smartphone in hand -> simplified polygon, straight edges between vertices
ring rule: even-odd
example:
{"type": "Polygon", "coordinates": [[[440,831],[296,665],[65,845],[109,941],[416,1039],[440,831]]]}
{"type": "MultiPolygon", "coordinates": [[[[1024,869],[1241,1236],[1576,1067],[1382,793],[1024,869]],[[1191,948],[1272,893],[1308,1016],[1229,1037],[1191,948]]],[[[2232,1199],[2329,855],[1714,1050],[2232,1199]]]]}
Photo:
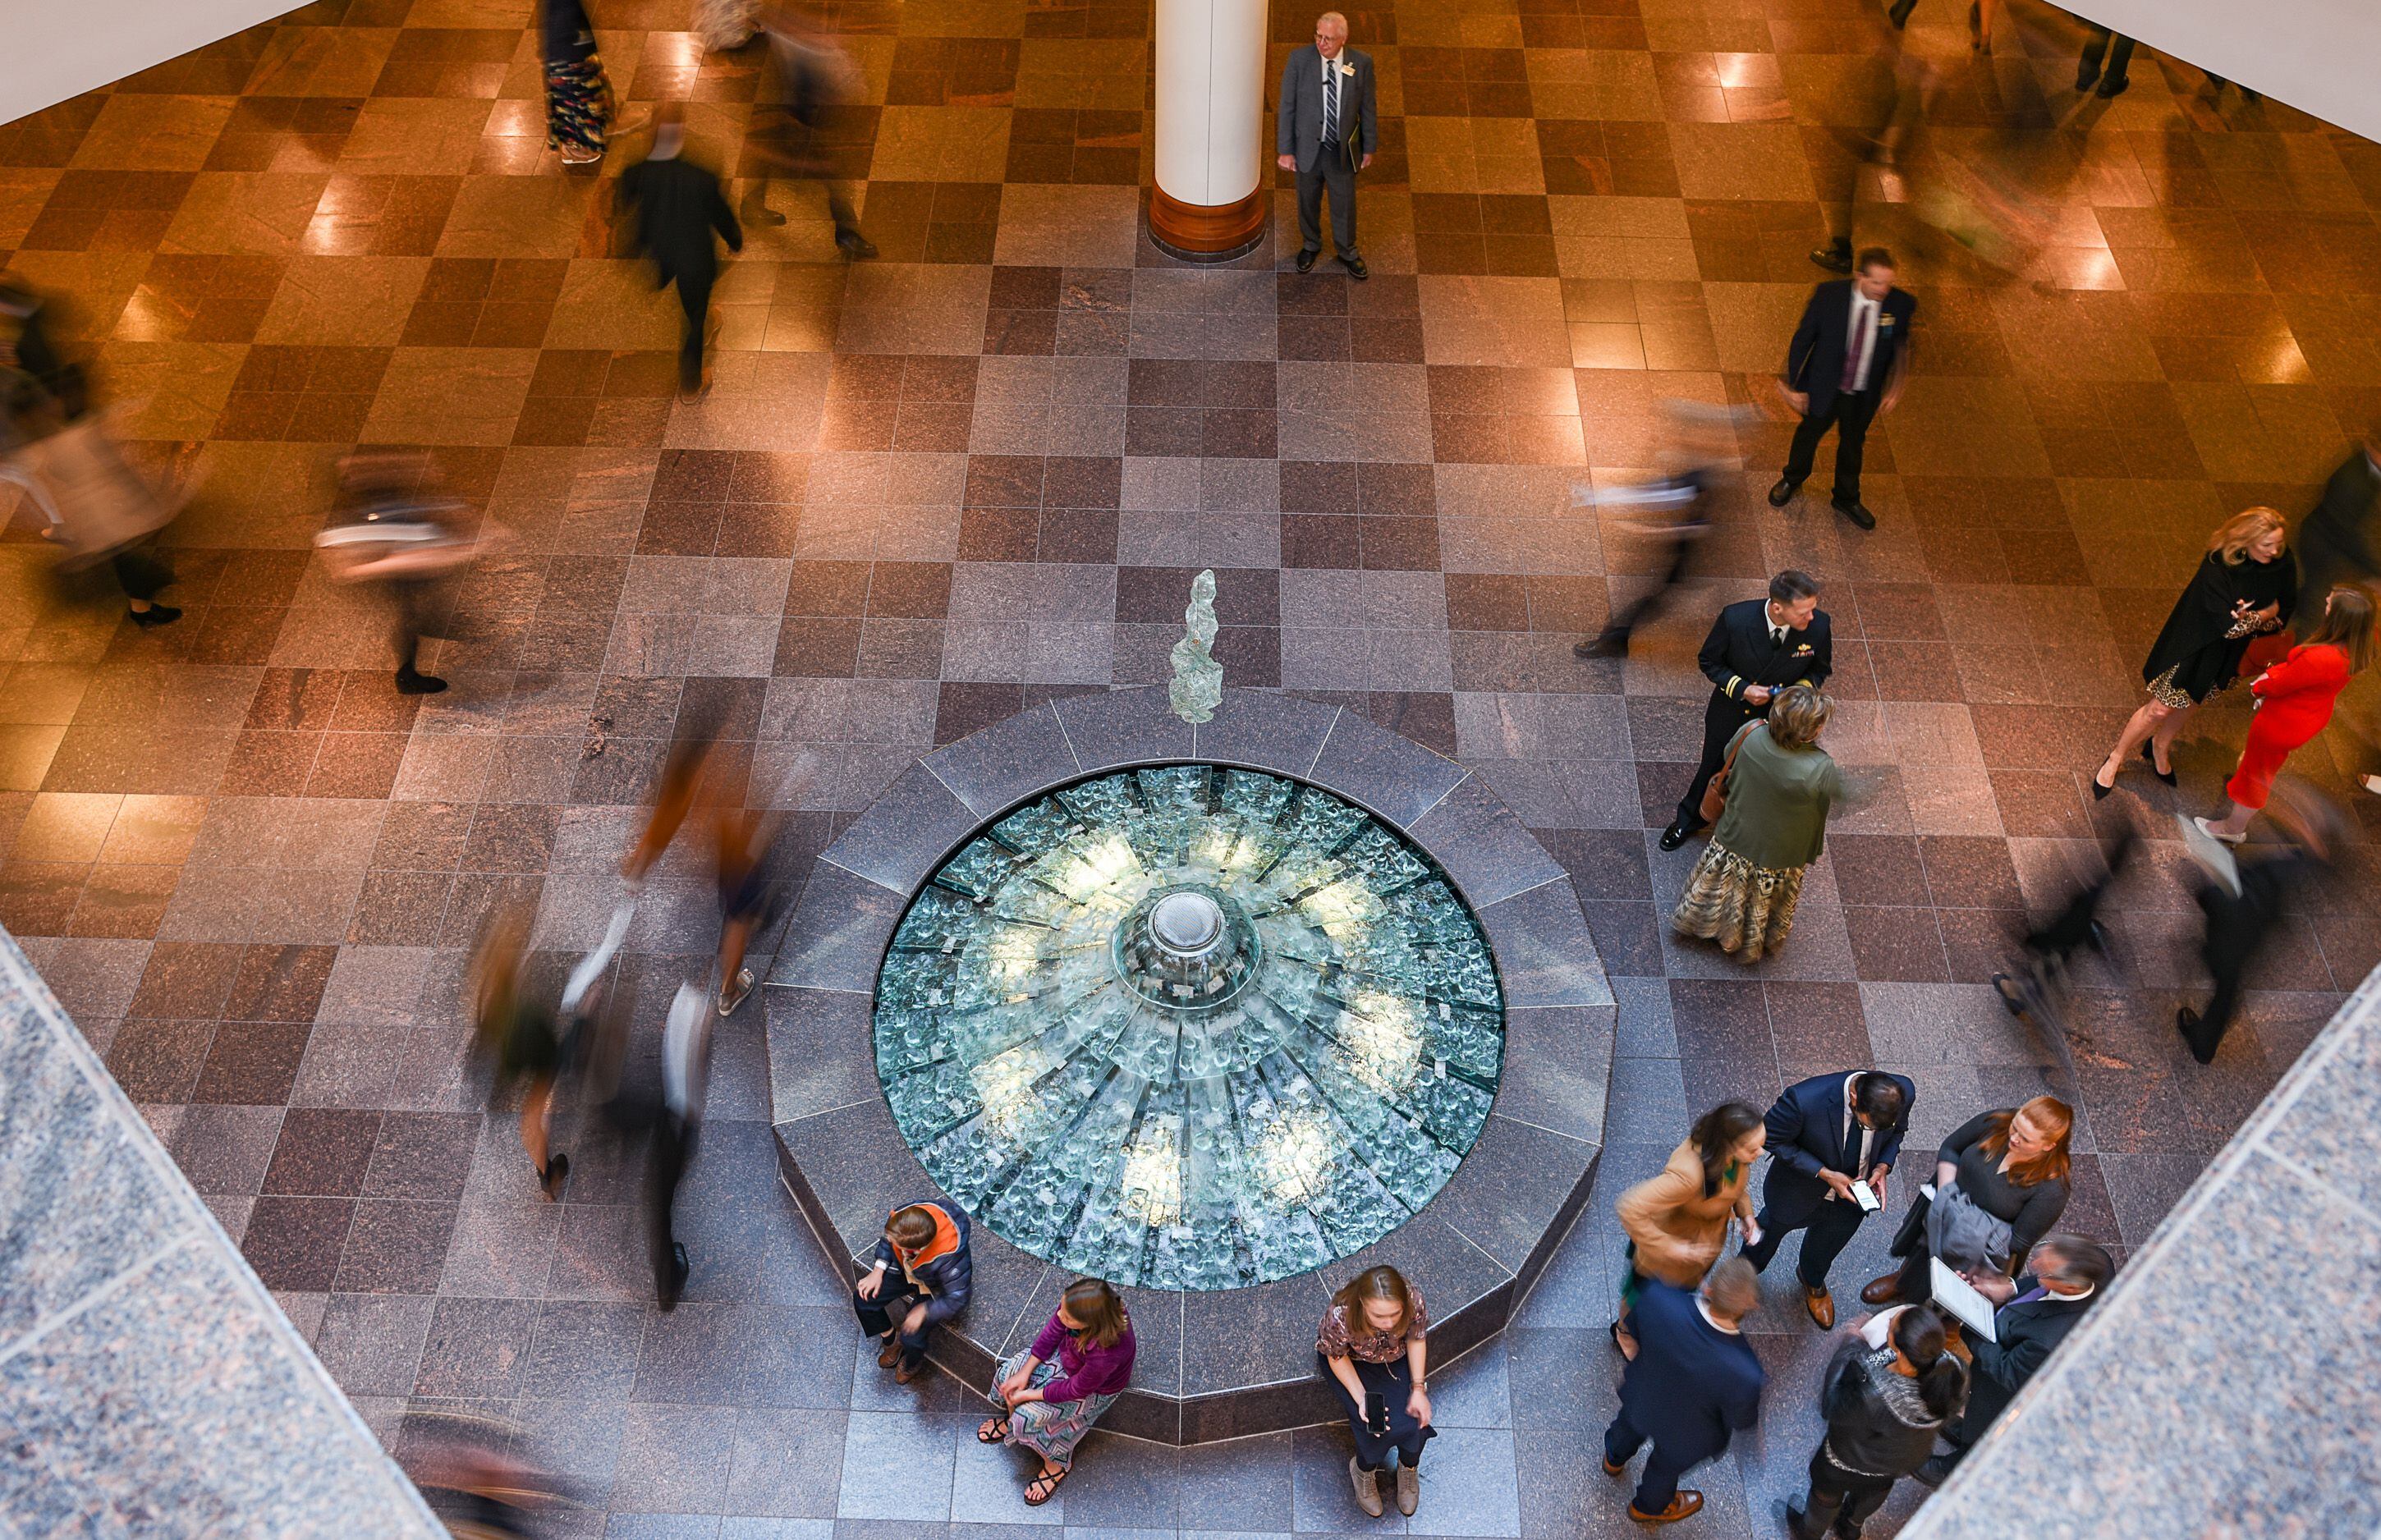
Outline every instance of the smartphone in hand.
{"type": "Polygon", "coordinates": [[[1386,1432],[1388,1427],[1388,1412],[1385,1396],[1378,1391],[1367,1391],[1365,1398],[1365,1416],[1367,1428],[1377,1434],[1386,1432]]]}
{"type": "Polygon", "coordinates": [[[1851,1185],[1851,1194],[1865,1214],[1878,1212],[1883,1206],[1870,1184],[1864,1180],[1855,1180],[1851,1185]]]}

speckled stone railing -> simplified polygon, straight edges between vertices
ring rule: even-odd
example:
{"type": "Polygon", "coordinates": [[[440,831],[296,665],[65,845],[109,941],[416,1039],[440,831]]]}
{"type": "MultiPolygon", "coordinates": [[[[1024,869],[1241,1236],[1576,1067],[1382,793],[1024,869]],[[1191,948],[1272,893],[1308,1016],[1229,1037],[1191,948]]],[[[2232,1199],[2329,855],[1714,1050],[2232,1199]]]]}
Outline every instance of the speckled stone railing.
{"type": "Polygon", "coordinates": [[[2372,1432],[2381,1414],[2381,970],[2375,970],[2180,1201],[2050,1363],[1903,1534],[1905,1539],[2178,1540],[2198,1536],[2371,1536],[2381,1533],[2381,1448],[2372,1432]]]}
{"type": "Polygon", "coordinates": [[[446,1534],[315,1359],[10,938],[0,932],[0,1534],[31,1535],[255,1536],[428,1539],[446,1534]]]}

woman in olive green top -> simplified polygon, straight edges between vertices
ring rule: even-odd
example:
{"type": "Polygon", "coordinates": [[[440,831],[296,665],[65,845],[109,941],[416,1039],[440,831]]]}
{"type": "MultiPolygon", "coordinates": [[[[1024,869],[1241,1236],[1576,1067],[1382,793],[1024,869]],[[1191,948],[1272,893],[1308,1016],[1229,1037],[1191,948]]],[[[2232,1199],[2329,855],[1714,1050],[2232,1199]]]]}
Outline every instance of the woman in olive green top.
{"type": "Polygon", "coordinates": [[[1716,940],[1723,950],[1750,964],[1782,945],[1790,931],[1805,869],[1823,853],[1825,827],[1831,810],[1844,796],[1844,779],[1834,760],[1815,744],[1832,711],[1831,702],[1813,689],[1794,685],[1777,692],[1765,721],[1750,722],[1733,739],[1725,786],[1726,801],[1712,839],[1691,873],[1672,923],[1679,933],[1716,940]]]}

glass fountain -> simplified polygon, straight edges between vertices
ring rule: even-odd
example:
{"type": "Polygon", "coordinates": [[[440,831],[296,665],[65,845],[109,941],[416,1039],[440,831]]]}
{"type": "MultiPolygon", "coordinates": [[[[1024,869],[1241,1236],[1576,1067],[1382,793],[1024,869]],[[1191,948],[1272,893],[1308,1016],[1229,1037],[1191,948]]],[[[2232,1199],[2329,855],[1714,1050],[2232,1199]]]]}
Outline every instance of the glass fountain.
{"type": "Polygon", "coordinates": [[[1107,774],[1043,796],[992,825],[943,865],[904,914],[878,979],[874,1022],[877,1069],[897,1123],[934,1179],[981,1222],[1029,1253],[1068,1268],[1153,1288],[1221,1290],[1294,1275],[1363,1248],[1419,1212],[1447,1180],[1486,1121],[1502,1068],[1504,1010],[1490,952],[1473,918],[1434,863],[1385,823],[1320,788],[1272,776],[1192,764],[1107,774]]]}

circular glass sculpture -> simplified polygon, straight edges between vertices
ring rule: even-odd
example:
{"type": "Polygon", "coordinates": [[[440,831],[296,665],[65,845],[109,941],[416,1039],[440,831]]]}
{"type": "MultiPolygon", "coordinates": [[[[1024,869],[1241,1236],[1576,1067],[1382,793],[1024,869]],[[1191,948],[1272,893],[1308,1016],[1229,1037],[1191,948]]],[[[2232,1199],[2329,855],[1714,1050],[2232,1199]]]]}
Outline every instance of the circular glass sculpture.
{"type": "Polygon", "coordinates": [[[1450,1177],[1485,1122],[1501,1072],[1504,1009],[1490,951],[1472,916],[1429,859],[1389,826],[1322,788],[1267,775],[1192,764],[1107,774],[1043,796],[995,823],[938,869],[904,916],[878,978],[874,1027],[878,1072],[897,1123],[934,1179],[978,1219],[1025,1251],[1063,1266],[1151,1288],[1227,1289],[1298,1274],[1363,1248],[1419,1212],[1450,1177]]]}

